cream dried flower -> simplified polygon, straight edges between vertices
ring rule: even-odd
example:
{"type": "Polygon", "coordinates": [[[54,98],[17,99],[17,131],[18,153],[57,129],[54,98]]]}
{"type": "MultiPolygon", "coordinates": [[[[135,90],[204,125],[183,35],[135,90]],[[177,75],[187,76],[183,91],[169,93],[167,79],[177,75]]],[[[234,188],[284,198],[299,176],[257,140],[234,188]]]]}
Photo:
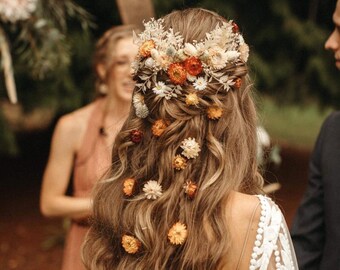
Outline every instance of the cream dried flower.
{"type": "Polygon", "coordinates": [[[171,228],[168,233],[168,238],[171,244],[178,245],[182,245],[185,241],[187,237],[188,232],[187,231],[186,225],[181,223],[182,222],[176,222],[171,228]]]}
{"type": "Polygon", "coordinates": [[[136,238],[132,236],[128,235],[123,235],[121,243],[125,251],[130,254],[134,254],[137,253],[141,245],[141,242],[136,238]]]}
{"type": "Polygon", "coordinates": [[[37,4],[37,0],[0,0],[0,17],[2,20],[14,23],[21,20],[25,20],[29,18],[34,11],[36,10],[37,4]]]}
{"type": "Polygon", "coordinates": [[[162,195],[162,188],[160,184],[156,181],[154,180],[150,180],[144,185],[143,190],[144,194],[145,192],[145,197],[148,199],[156,200],[158,198],[162,195]]]}
{"type": "Polygon", "coordinates": [[[195,89],[200,91],[204,90],[207,86],[207,81],[202,77],[198,77],[194,83],[193,84],[193,85],[195,89]]]}
{"type": "Polygon", "coordinates": [[[183,149],[182,156],[183,154],[187,159],[196,158],[201,150],[199,145],[196,141],[195,138],[190,138],[190,137],[184,140],[183,141],[180,147],[183,149]]]}

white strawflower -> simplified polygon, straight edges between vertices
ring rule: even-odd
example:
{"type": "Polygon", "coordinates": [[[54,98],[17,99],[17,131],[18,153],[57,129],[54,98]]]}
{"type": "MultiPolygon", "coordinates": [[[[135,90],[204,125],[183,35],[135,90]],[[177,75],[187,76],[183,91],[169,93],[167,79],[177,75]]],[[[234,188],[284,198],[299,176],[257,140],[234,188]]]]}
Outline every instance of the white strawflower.
{"type": "Polygon", "coordinates": [[[3,21],[7,21],[13,23],[18,22],[16,21],[24,20],[28,19],[31,15],[36,9],[37,4],[37,0],[0,0],[0,17],[3,21]]]}
{"type": "Polygon", "coordinates": [[[161,96],[165,96],[166,93],[170,90],[172,90],[167,86],[164,84],[166,83],[159,81],[161,82],[156,82],[155,87],[152,89],[154,93],[161,96]]]}
{"type": "Polygon", "coordinates": [[[193,84],[193,85],[195,89],[200,91],[204,90],[207,86],[207,81],[202,77],[198,77],[194,83],[193,84]]]}
{"type": "Polygon", "coordinates": [[[225,67],[228,60],[228,55],[222,49],[218,48],[213,48],[215,49],[210,49],[208,50],[209,54],[209,62],[212,68],[217,70],[222,69],[225,67]]]}
{"type": "Polygon", "coordinates": [[[199,145],[196,141],[195,138],[190,138],[190,137],[184,140],[183,141],[181,146],[180,146],[183,150],[182,155],[189,159],[194,158],[196,158],[201,150],[199,145]]]}
{"type": "Polygon", "coordinates": [[[148,199],[156,200],[158,198],[162,195],[162,188],[160,184],[156,181],[154,180],[150,180],[145,184],[143,188],[143,192],[145,193],[145,197],[148,199]]]}
{"type": "Polygon", "coordinates": [[[225,54],[227,58],[228,63],[229,62],[232,62],[236,60],[240,55],[240,53],[236,51],[227,51],[225,54]]]}

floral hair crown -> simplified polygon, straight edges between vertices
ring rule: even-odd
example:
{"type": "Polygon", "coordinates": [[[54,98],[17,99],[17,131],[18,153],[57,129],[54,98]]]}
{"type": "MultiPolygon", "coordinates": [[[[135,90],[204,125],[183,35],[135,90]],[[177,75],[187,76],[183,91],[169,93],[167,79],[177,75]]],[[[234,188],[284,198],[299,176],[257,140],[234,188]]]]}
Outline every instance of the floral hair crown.
{"type": "Polygon", "coordinates": [[[228,91],[234,86],[238,84],[235,80],[231,80],[226,72],[220,72],[229,64],[246,63],[249,55],[249,48],[239,31],[238,26],[232,21],[227,21],[217,25],[211,32],[207,33],[205,39],[201,41],[193,41],[193,43],[184,43],[183,38],[178,32],[174,33],[173,29],[164,30],[164,19],[152,19],[144,24],[145,30],[137,36],[134,32],[134,41],[139,47],[139,52],[137,57],[133,64],[134,71],[137,81],[136,88],[144,93],[151,88],[155,94],[166,99],[170,99],[177,96],[182,93],[182,86],[191,85],[198,91],[204,90],[209,82],[216,81],[220,84],[220,89],[228,91]],[[158,80],[162,77],[162,81],[158,80]]]}

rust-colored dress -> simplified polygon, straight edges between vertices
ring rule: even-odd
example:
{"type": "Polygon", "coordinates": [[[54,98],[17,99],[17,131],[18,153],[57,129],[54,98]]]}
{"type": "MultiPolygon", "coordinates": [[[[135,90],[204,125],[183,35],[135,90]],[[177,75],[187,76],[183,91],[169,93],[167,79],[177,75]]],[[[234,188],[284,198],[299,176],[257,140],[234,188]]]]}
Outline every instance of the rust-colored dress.
{"type": "MultiPolygon", "coordinates": [[[[74,172],[74,184],[73,182],[74,197],[90,197],[92,189],[97,180],[106,172],[111,163],[111,146],[106,145],[105,139],[103,135],[100,135],[99,130],[101,126],[101,122],[103,115],[104,99],[100,99],[95,102],[87,125],[87,129],[82,142],[81,146],[75,159],[74,172]]],[[[81,260],[81,247],[85,236],[88,230],[88,226],[72,222],[70,229],[67,236],[63,259],[62,270],[84,270],[85,268],[81,260]]]]}

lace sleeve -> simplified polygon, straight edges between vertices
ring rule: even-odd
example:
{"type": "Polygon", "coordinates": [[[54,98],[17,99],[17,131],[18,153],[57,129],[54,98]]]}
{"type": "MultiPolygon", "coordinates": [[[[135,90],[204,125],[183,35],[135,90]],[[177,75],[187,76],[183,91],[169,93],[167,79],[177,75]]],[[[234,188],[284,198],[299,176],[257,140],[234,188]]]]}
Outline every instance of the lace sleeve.
{"type": "Polygon", "coordinates": [[[257,233],[252,252],[249,269],[254,270],[258,269],[263,270],[297,270],[298,267],[293,246],[285,220],[278,206],[269,198],[259,195],[258,197],[261,204],[261,214],[257,230],[257,233]]]}

